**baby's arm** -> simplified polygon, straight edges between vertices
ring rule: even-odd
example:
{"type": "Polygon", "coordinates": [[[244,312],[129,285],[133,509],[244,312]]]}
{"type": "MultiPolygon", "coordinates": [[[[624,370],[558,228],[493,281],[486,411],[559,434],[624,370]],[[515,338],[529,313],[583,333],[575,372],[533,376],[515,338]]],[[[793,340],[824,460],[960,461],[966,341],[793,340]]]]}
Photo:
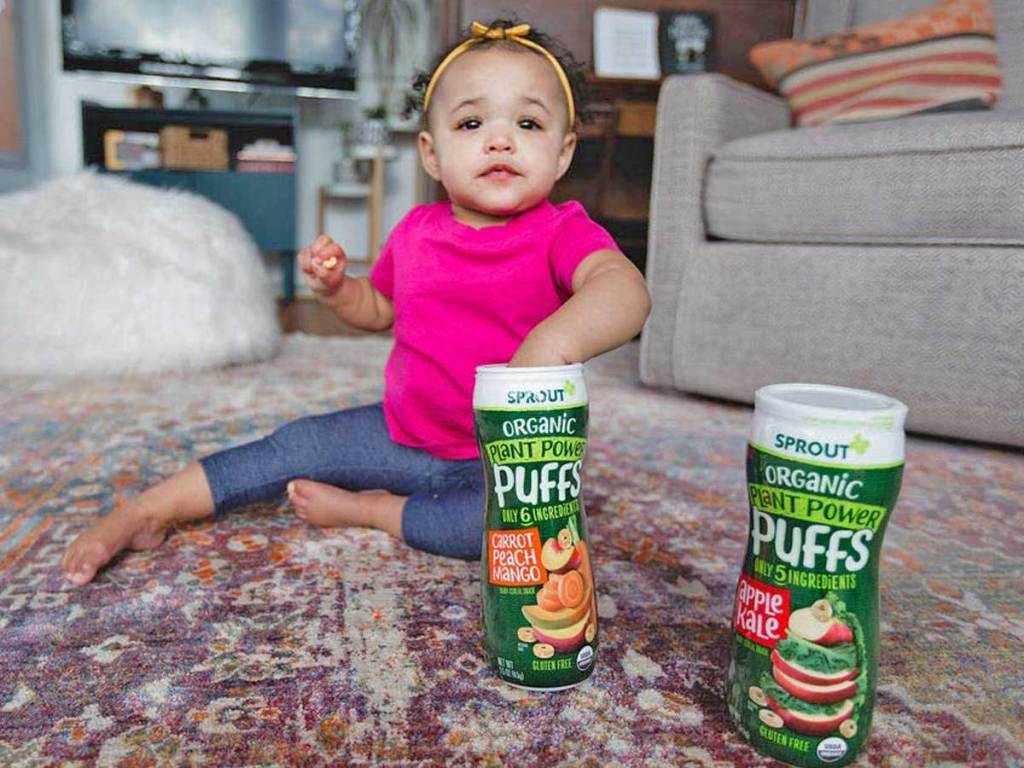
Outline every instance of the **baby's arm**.
{"type": "Polygon", "coordinates": [[[340,320],[356,328],[373,331],[385,330],[391,327],[394,317],[392,302],[375,288],[367,277],[352,278],[345,274],[346,256],[339,245],[326,236],[320,236],[314,243],[301,251],[298,256],[299,264],[311,289],[319,302],[329,307],[340,320]]]}
{"type": "Polygon", "coordinates": [[[394,319],[393,303],[375,288],[367,277],[352,278],[347,276],[341,287],[334,296],[321,300],[331,308],[339,319],[348,324],[364,330],[381,331],[391,327],[394,319]]]}
{"type": "Polygon", "coordinates": [[[651,301],[643,276],[635,266],[618,251],[603,249],[590,254],[579,264],[573,275],[573,296],[555,312],[535,327],[524,341],[510,362],[510,366],[539,366],[582,362],[620,345],[633,338],[641,329],[649,313],[651,301]]]}

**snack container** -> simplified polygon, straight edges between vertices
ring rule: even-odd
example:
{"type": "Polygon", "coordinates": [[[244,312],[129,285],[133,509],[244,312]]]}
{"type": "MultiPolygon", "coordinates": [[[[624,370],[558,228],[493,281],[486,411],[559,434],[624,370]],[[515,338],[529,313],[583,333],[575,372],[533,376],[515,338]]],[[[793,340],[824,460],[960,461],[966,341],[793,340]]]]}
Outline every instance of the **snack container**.
{"type": "Polygon", "coordinates": [[[475,428],[485,475],[484,537],[482,551],[482,606],[485,643],[492,667],[500,678],[519,687],[558,691],[578,684],[591,675],[597,658],[597,615],[592,566],[582,494],[582,468],[587,442],[588,397],[582,364],[521,369],[495,365],[477,367],[474,394],[475,428]]]}
{"type": "Polygon", "coordinates": [[[727,684],[728,710],[737,729],[758,751],[800,767],[841,766],[850,763],[868,741],[876,692],[879,646],[878,573],[883,537],[900,489],[904,462],[904,422],[908,408],[895,399],[869,391],[813,384],[778,384],[758,389],[747,457],[749,528],[746,553],[738,580],[732,624],[732,649],[727,684]]]}

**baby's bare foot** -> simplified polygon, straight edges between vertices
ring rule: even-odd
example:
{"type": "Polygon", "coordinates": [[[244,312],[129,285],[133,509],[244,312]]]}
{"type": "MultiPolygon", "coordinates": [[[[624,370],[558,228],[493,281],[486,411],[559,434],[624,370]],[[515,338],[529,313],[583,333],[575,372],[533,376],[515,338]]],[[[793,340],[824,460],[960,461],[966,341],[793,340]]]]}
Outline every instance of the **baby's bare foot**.
{"type": "Polygon", "coordinates": [[[320,527],[336,527],[349,526],[378,527],[372,502],[377,500],[368,497],[391,496],[388,492],[381,490],[373,490],[357,492],[350,491],[326,484],[308,480],[294,480],[288,484],[287,490],[288,496],[298,516],[308,523],[320,527]]]}
{"type": "Polygon", "coordinates": [[[124,549],[154,549],[164,541],[167,526],[143,510],[137,503],[129,502],[111,512],[79,536],[67,549],[62,559],[62,568],[67,579],[77,586],[82,586],[94,578],[98,570],[124,549]]]}

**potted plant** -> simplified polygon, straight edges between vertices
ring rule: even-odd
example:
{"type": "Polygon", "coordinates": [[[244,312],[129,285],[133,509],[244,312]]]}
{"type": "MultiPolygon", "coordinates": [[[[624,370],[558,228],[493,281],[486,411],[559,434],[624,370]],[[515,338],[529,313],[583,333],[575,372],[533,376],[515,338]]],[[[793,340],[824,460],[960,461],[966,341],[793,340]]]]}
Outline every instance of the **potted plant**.
{"type": "Polygon", "coordinates": [[[391,103],[395,77],[396,61],[403,39],[407,30],[415,29],[420,15],[420,0],[364,0],[362,12],[362,40],[372,46],[372,54],[379,85],[379,104],[373,110],[381,110],[385,120],[391,103]]]}
{"type": "Polygon", "coordinates": [[[359,142],[365,144],[387,144],[390,137],[390,131],[388,123],[388,112],[385,104],[379,104],[373,107],[364,109],[364,122],[360,127],[359,142]]]}

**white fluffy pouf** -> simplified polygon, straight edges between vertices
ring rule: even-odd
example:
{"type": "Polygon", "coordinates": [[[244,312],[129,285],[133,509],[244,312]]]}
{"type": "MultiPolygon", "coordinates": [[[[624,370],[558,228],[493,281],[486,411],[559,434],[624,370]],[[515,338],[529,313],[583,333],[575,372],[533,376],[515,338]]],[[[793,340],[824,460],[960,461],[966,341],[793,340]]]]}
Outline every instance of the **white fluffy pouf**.
{"type": "Polygon", "coordinates": [[[275,353],[281,341],[271,277],[255,243],[233,214],[197,194],[152,187],[88,171],[55,179],[36,188],[0,197],[0,372],[24,374],[135,374],[191,370],[266,359],[275,353]]]}

